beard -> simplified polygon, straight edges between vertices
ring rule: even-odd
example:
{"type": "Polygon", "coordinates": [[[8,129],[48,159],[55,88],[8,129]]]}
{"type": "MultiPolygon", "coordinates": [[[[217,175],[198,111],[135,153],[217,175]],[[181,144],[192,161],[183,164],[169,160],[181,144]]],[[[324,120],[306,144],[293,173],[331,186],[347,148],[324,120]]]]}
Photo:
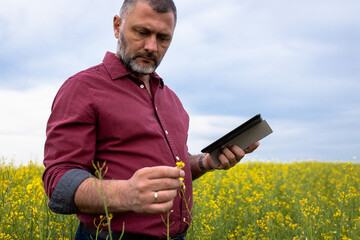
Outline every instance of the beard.
{"type": "Polygon", "coordinates": [[[128,45],[125,39],[122,31],[120,31],[120,33],[118,41],[118,46],[117,53],[119,57],[124,64],[132,73],[136,74],[145,75],[149,75],[155,72],[156,68],[157,68],[161,61],[158,57],[151,53],[147,52],[142,52],[144,53],[138,52],[132,55],[128,50],[127,52],[128,45]],[[153,61],[153,65],[144,65],[140,63],[136,62],[136,58],[140,58],[138,57],[144,57],[153,61]]]}

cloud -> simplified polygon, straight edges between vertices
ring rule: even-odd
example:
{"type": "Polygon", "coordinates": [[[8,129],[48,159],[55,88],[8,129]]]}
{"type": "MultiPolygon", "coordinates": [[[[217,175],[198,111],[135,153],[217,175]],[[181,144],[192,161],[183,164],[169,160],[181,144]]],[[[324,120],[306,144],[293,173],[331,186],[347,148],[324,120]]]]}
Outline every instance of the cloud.
{"type": "Polygon", "coordinates": [[[48,2],[43,0],[27,1],[16,0],[8,2],[6,7],[0,9],[0,42],[1,46],[0,61],[0,86],[13,89],[22,86],[27,89],[32,86],[28,81],[23,82],[23,76],[29,76],[43,80],[44,78],[61,79],[82,69],[98,63],[106,51],[115,49],[116,43],[112,28],[112,18],[120,9],[119,3],[115,1],[98,2],[83,0],[74,2],[69,0],[48,2]]]}
{"type": "Polygon", "coordinates": [[[52,100],[57,91],[57,86],[42,86],[44,87],[34,88],[25,91],[7,90],[0,90],[0,112],[2,113],[0,129],[0,156],[6,157],[9,160],[14,159],[17,164],[21,163],[25,164],[32,160],[40,163],[43,157],[43,150],[45,138],[45,133],[46,123],[50,113],[52,100]]]}
{"type": "MultiPolygon", "coordinates": [[[[103,19],[101,23],[105,21],[105,13],[112,12],[115,14],[119,11],[113,7],[116,1],[95,2],[86,0],[79,0],[75,2],[69,0],[55,1],[50,2],[43,0],[26,1],[18,0],[6,2],[6,7],[0,8],[0,17],[1,21],[6,27],[1,30],[3,37],[5,37],[9,46],[16,47],[24,47],[33,46],[37,42],[49,44],[57,40],[61,42],[67,38],[74,40],[69,33],[76,34],[87,34],[92,35],[89,31],[89,26],[96,27],[99,32],[102,28],[97,23],[99,19],[103,19]]],[[[110,24],[112,20],[112,14],[108,16],[110,24]]]]}
{"type": "MultiPolygon", "coordinates": [[[[186,89],[193,95],[198,94],[199,87],[206,85],[208,90],[215,91],[223,91],[222,95],[236,96],[235,91],[237,90],[244,94],[243,88],[247,89],[245,99],[255,92],[265,93],[271,91],[272,97],[265,100],[279,102],[290,97],[295,97],[294,101],[302,104],[302,98],[311,101],[317,101],[319,95],[331,95],[335,92],[340,95],[344,95],[360,84],[356,77],[360,72],[357,66],[360,61],[359,48],[354,47],[360,37],[360,31],[358,25],[360,18],[355,9],[359,3],[352,1],[346,1],[340,5],[335,2],[321,1],[313,2],[309,1],[301,2],[275,1],[270,2],[262,1],[258,2],[228,1],[205,3],[201,1],[192,5],[186,1],[178,7],[185,12],[184,19],[180,18],[173,46],[160,69],[168,78],[173,79],[175,74],[174,86],[180,88],[189,85],[196,85],[191,89],[186,89]],[[177,69],[185,69],[186,75],[181,74],[176,78],[177,69]],[[345,89],[338,88],[341,84],[345,89]]],[[[202,92],[203,100],[208,101],[206,93],[202,92]]]]}
{"type": "MultiPolygon", "coordinates": [[[[360,86],[360,49],[358,45],[360,37],[360,2],[355,0],[335,1],[293,1],[277,0],[273,1],[205,0],[178,0],[177,3],[179,18],[174,40],[158,71],[165,81],[179,96],[192,118],[189,140],[189,146],[193,152],[198,152],[211,141],[255,114],[260,113],[274,126],[274,134],[264,140],[260,149],[254,156],[289,160],[295,158],[350,159],[357,154],[360,142],[359,127],[355,124],[360,115],[360,97],[358,93],[360,86]]],[[[0,151],[9,156],[15,154],[24,162],[34,155],[41,160],[44,137],[44,130],[51,103],[57,89],[68,77],[85,68],[100,63],[106,51],[114,51],[116,43],[112,30],[112,16],[118,13],[121,2],[112,0],[100,1],[79,0],[74,2],[69,0],[50,2],[42,0],[30,1],[14,0],[6,3],[6,7],[0,8],[0,111],[3,117],[0,129],[0,151]]]]}
{"type": "MultiPolygon", "coordinates": [[[[360,129],[356,126],[359,112],[348,112],[342,117],[327,121],[312,119],[308,121],[292,119],[292,120],[281,118],[277,119],[273,118],[265,118],[273,130],[273,133],[260,141],[261,145],[255,152],[247,156],[246,159],[265,160],[269,160],[283,162],[287,162],[308,160],[329,161],[352,161],[358,157],[358,147],[356,147],[360,141],[360,129]],[[348,124],[354,128],[347,128],[348,124]]],[[[191,120],[188,145],[190,153],[197,153],[212,142],[216,140],[244,122],[252,116],[230,116],[208,115],[198,115],[190,114],[191,120]]]]}

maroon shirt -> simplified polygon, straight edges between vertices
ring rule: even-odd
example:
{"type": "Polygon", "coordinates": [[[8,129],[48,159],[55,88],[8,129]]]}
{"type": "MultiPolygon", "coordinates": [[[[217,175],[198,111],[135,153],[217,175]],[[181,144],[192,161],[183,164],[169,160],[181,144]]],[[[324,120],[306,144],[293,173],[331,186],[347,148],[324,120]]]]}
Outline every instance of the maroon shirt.
{"type": "MultiPolygon", "coordinates": [[[[150,82],[152,97],[148,93],[142,82],[129,72],[115,54],[107,52],[103,63],[76,74],[67,80],[60,89],[53,103],[51,115],[48,122],[44,164],[46,168],[43,177],[44,185],[47,195],[54,201],[69,205],[73,204],[73,196],[62,196],[59,192],[63,191],[66,186],[57,186],[58,182],[76,182],[74,174],[64,174],[75,169],[90,175],[94,175],[93,161],[101,164],[105,162],[108,169],[105,179],[129,179],[139,168],[157,166],[176,166],[176,161],[183,161],[185,165],[185,173],[186,199],[190,200],[188,204],[192,209],[192,179],[190,167],[188,149],[186,144],[189,124],[189,117],[177,96],[167,87],[156,73],[152,74],[150,82]]],[[[125,222],[125,231],[163,237],[166,232],[166,226],[163,222],[160,214],[152,215],[140,215],[133,212],[115,214],[111,222],[113,231],[122,231],[123,222],[125,222]]],[[[183,199],[178,196],[174,199],[173,211],[170,215],[170,236],[186,231],[191,220],[183,199]]],[[[78,214],[78,218],[87,226],[93,227],[94,215],[78,214]]]]}

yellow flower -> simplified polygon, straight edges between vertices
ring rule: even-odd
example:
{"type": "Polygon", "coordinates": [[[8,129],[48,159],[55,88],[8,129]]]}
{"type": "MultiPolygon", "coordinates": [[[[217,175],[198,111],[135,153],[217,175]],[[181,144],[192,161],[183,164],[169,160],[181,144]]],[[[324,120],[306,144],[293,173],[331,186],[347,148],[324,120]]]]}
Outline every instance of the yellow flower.
{"type": "MultiPolygon", "coordinates": [[[[178,169],[181,169],[185,167],[185,163],[182,161],[178,161],[180,162],[176,162],[176,165],[178,169]]],[[[184,178],[182,177],[178,178],[183,181],[184,181],[184,178]]]]}
{"type": "Polygon", "coordinates": [[[184,168],[185,167],[185,163],[182,161],[178,162],[176,162],[177,168],[180,169],[184,168]]]}

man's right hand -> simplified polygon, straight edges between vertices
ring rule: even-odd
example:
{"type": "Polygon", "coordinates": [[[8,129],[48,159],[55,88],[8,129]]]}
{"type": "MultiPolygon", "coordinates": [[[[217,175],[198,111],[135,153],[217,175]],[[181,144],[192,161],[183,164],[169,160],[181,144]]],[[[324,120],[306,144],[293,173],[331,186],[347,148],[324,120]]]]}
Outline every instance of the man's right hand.
{"type": "Polygon", "coordinates": [[[179,178],[185,176],[185,172],[175,167],[161,166],[156,167],[151,167],[140,169],[128,180],[101,180],[94,178],[88,178],[80,185],[75,194],[74,201],[77,208],[81,213],[100,214],[104,213],[104,203],[98,189],[103,188],[106,202],[109,212],[124,212],[131,211],[142,214],[149,214],[164,213],[170,210],[173,205],[173,201],[177,194],[177,188],[182,187],[182,182],[179,178]]]}
{"type": "Polygon", "coordinates": [[[186,176],[184,171],[174,167],[159,166],[159,167],[144,168],[137,171],[127,182],[125,190],[126,194],[121,194],[126,201],[125,203],[131,211],[144,214],[164,213],[170,210],[173,205],[173,201],[177,194],[177,188],[182,187],[182,181],[178,178],[186,176]]]}

